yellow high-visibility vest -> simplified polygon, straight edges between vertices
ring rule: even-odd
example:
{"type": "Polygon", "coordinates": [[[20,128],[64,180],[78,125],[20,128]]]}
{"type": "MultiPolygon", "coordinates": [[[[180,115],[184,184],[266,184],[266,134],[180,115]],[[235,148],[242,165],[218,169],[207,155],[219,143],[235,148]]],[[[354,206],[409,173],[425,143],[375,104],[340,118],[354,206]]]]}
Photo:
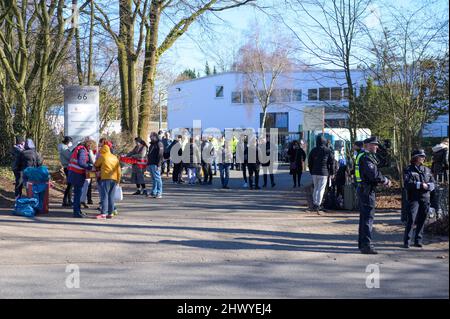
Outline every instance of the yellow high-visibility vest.
{"type": "Polygon", "coordinates": [[[361,177],[360,172],[359,162],[363,155],[364,157],[365,153],[366,152],[362,152],[357,155],[355,163],[355,178],[357,183],[361,183],[362,181],[361,177]]]}

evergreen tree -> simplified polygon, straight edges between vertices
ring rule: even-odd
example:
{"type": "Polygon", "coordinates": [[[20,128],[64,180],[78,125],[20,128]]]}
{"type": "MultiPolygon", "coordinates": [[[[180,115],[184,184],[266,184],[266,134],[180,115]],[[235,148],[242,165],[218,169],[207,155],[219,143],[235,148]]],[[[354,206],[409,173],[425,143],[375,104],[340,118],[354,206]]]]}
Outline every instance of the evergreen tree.
{"type": "Polygon", "coordinates": [[[205,68],[205,75],[207,76],[211,75],[211,71],[209,66],[208,61],[206,61],[205,68]]]}
{"type": "Polygon", "coordinates": [[[216,66],[214,66],[213,71],[213,75],[216,75],[217,73],[216,66]]]}

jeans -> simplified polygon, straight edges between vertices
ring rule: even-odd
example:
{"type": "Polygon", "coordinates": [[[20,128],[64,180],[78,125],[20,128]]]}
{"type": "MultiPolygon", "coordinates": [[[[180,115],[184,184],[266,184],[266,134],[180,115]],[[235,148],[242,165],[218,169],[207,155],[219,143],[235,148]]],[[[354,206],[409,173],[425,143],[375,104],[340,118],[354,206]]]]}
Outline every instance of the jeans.
{"type": "Polygon", "coordinates": [[[115,192],[116,184],[117,184],[115,180],[103,180],[100,182],[101,196],[102,200],[101,209],[101,213],[104,214],[110,214],[114,211],[115,205],[114,206],[115,192]]]}
{"type": "Polygon", "coordinates": [[[259,165],[252,163],[247,165],[249,173],[249,178],[250,186],[251,188],[255,187],[259,187],[259,172],[260,168],[259,165]],[[255,176],[255,182],[253,182],[253,176],[255,176]]]}
{"type": "Polygon", "coordinates": [[[247,170],[248,164],[244,163],[241,163],[242,173],[243,175],[244,183],[248,183],[247,176],[247,170]]]}
{"type": "Polygon", "coordinates": [[[189,183],[195,183],[197,174],[197,169],[195,168],[190,168],[186,169],[188,170],[188,179],[189,183]]]}
{"type": "Polygon", "coordinates": [[[82,190],[82,186],[76,185],[74,185],[74,196],[73,207],[73,211],[74,215],[78,215],[81,214],[81,200],[82,190]]]}
{"type": "Polygon", "coordinates": [[[312,175],[313,185],[314,185],[313,198],[313,204],[319,207],[321,203],[326,189],[327,184],[328,176],[314,175],[312,175]]]}
{"type": "Polygon", "coordinates": [[[82,189],[81,202],[86,203],[86,199],[89,203],[92,199],[92,192],[91,179],[85,179],[85,181],[82,189]]]}
{"type": "Polygon", "coordinates": [[[215,159],[212,164],[213,171],[213,175],[216,175],[217,173],[217,164],[215,159]]]}
{"type": "Polygon", "coordinates": [[[213,177],[212,166],[210,163],[203,163],[202,166],[204,180],[203,181],[204,183],[211,182],[212,182],[213,177]]]}
{"type": "Polygon", "coordinates": [[[161,174],[161,168],[156,165],[152,164],[154,165],[149,165],[149,170],[151,174],[152,180],[152,190],[151,195],[153,196],[162,195],[163,190],[161,174]]]}
{"type": "Polygon", "coordinates": [[[20,197],[22,196],[23,186],[24,186],[23,177],[23,172],[19,171],[14,171],[15,181],[15,198],[20,197]]]}
{"type": "Polygon", "coordinates": [[[219,166],[220,176],[222,187],[228,187],[230,168],[231,164],[227,163],[220,163],[219,166]]]}

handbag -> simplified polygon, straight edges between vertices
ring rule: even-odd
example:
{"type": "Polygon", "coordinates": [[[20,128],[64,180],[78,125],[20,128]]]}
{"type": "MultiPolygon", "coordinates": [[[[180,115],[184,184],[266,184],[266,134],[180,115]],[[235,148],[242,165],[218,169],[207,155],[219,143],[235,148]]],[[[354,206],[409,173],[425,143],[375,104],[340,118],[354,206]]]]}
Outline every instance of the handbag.
{"type": "Polygon", "coordinates": [[[123,199],[123,194],[122,187],[118,185],[115,187],[115,191],[114,196],[115,201],[122,201],[123,199]]]}

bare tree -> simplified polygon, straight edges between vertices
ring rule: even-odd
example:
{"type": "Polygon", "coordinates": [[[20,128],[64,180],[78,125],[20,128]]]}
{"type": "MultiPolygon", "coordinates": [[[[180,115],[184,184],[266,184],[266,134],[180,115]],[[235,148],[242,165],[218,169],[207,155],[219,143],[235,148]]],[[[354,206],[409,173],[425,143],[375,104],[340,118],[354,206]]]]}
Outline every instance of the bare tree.
{"type": "Polygon", "coordinates": [[[372,112],[382,114],[387,118],[386,122],[394,140],[394,157],[399,173],[409,162],[410,154],[413,148],[419,146],[420,140],[420,134],[425,124],[435,119],[437,115],[448,113],[448,12],[442,19],[433,14],[432,20],[428,13],[429,9],[428,4],[412,11],[389,8],[390,13],[388,21],[378,17],[382,32],[378,33],[368,32],[371,40],[371,49],[374,59],[369,60],[368,67],[374,79],[376,103],[372,104],[372,112]]]}
{"type": "Polygon", "coordinates": [[[242,74],[241,88],[243,96],[243,102],[252,101],[255,96],[261,108],[262,114],[261,129],[265,128],[266,124],[267,111],[270,105],[276,102],[280,102],[284,97],[288,98],[292,91],[289,87],[280,87],[287,83],[279,83],[280,77],[285,73],[292,71],[294,64],[292,58],[295,49],[290,43],[288,39],[275,32],[270,35],[261,32],[259,26],[253,26],[253,31],[248,37],[247,41],[239,50],[237,55],[238,59],[232,69],[242,74]]]}
{"type": "Polygon", "coordinates": [[[355,93],[355,86],[352,76],[352,71],[356,66],[358,61],[353,58],[355,47],[355,43],[359,40],[359,36],[363,34],[362,29],[363,21],[368,12],[368,8],[372,1],[367,0],[287,0],[288,8],[295,14],[296,20],[293,24],[285,19],[280,15],[282,21],[290,29],[301,44],[303,49],[316,60],[326,65],[331,65],[344,71],[348,90],[348,99],[349,103],[348,110],[349,117],[348,122],[350,132],[351,142],[355,141],[358,124],[356,118],[357,107],[355,102],[356,98],[355,93]]]}

